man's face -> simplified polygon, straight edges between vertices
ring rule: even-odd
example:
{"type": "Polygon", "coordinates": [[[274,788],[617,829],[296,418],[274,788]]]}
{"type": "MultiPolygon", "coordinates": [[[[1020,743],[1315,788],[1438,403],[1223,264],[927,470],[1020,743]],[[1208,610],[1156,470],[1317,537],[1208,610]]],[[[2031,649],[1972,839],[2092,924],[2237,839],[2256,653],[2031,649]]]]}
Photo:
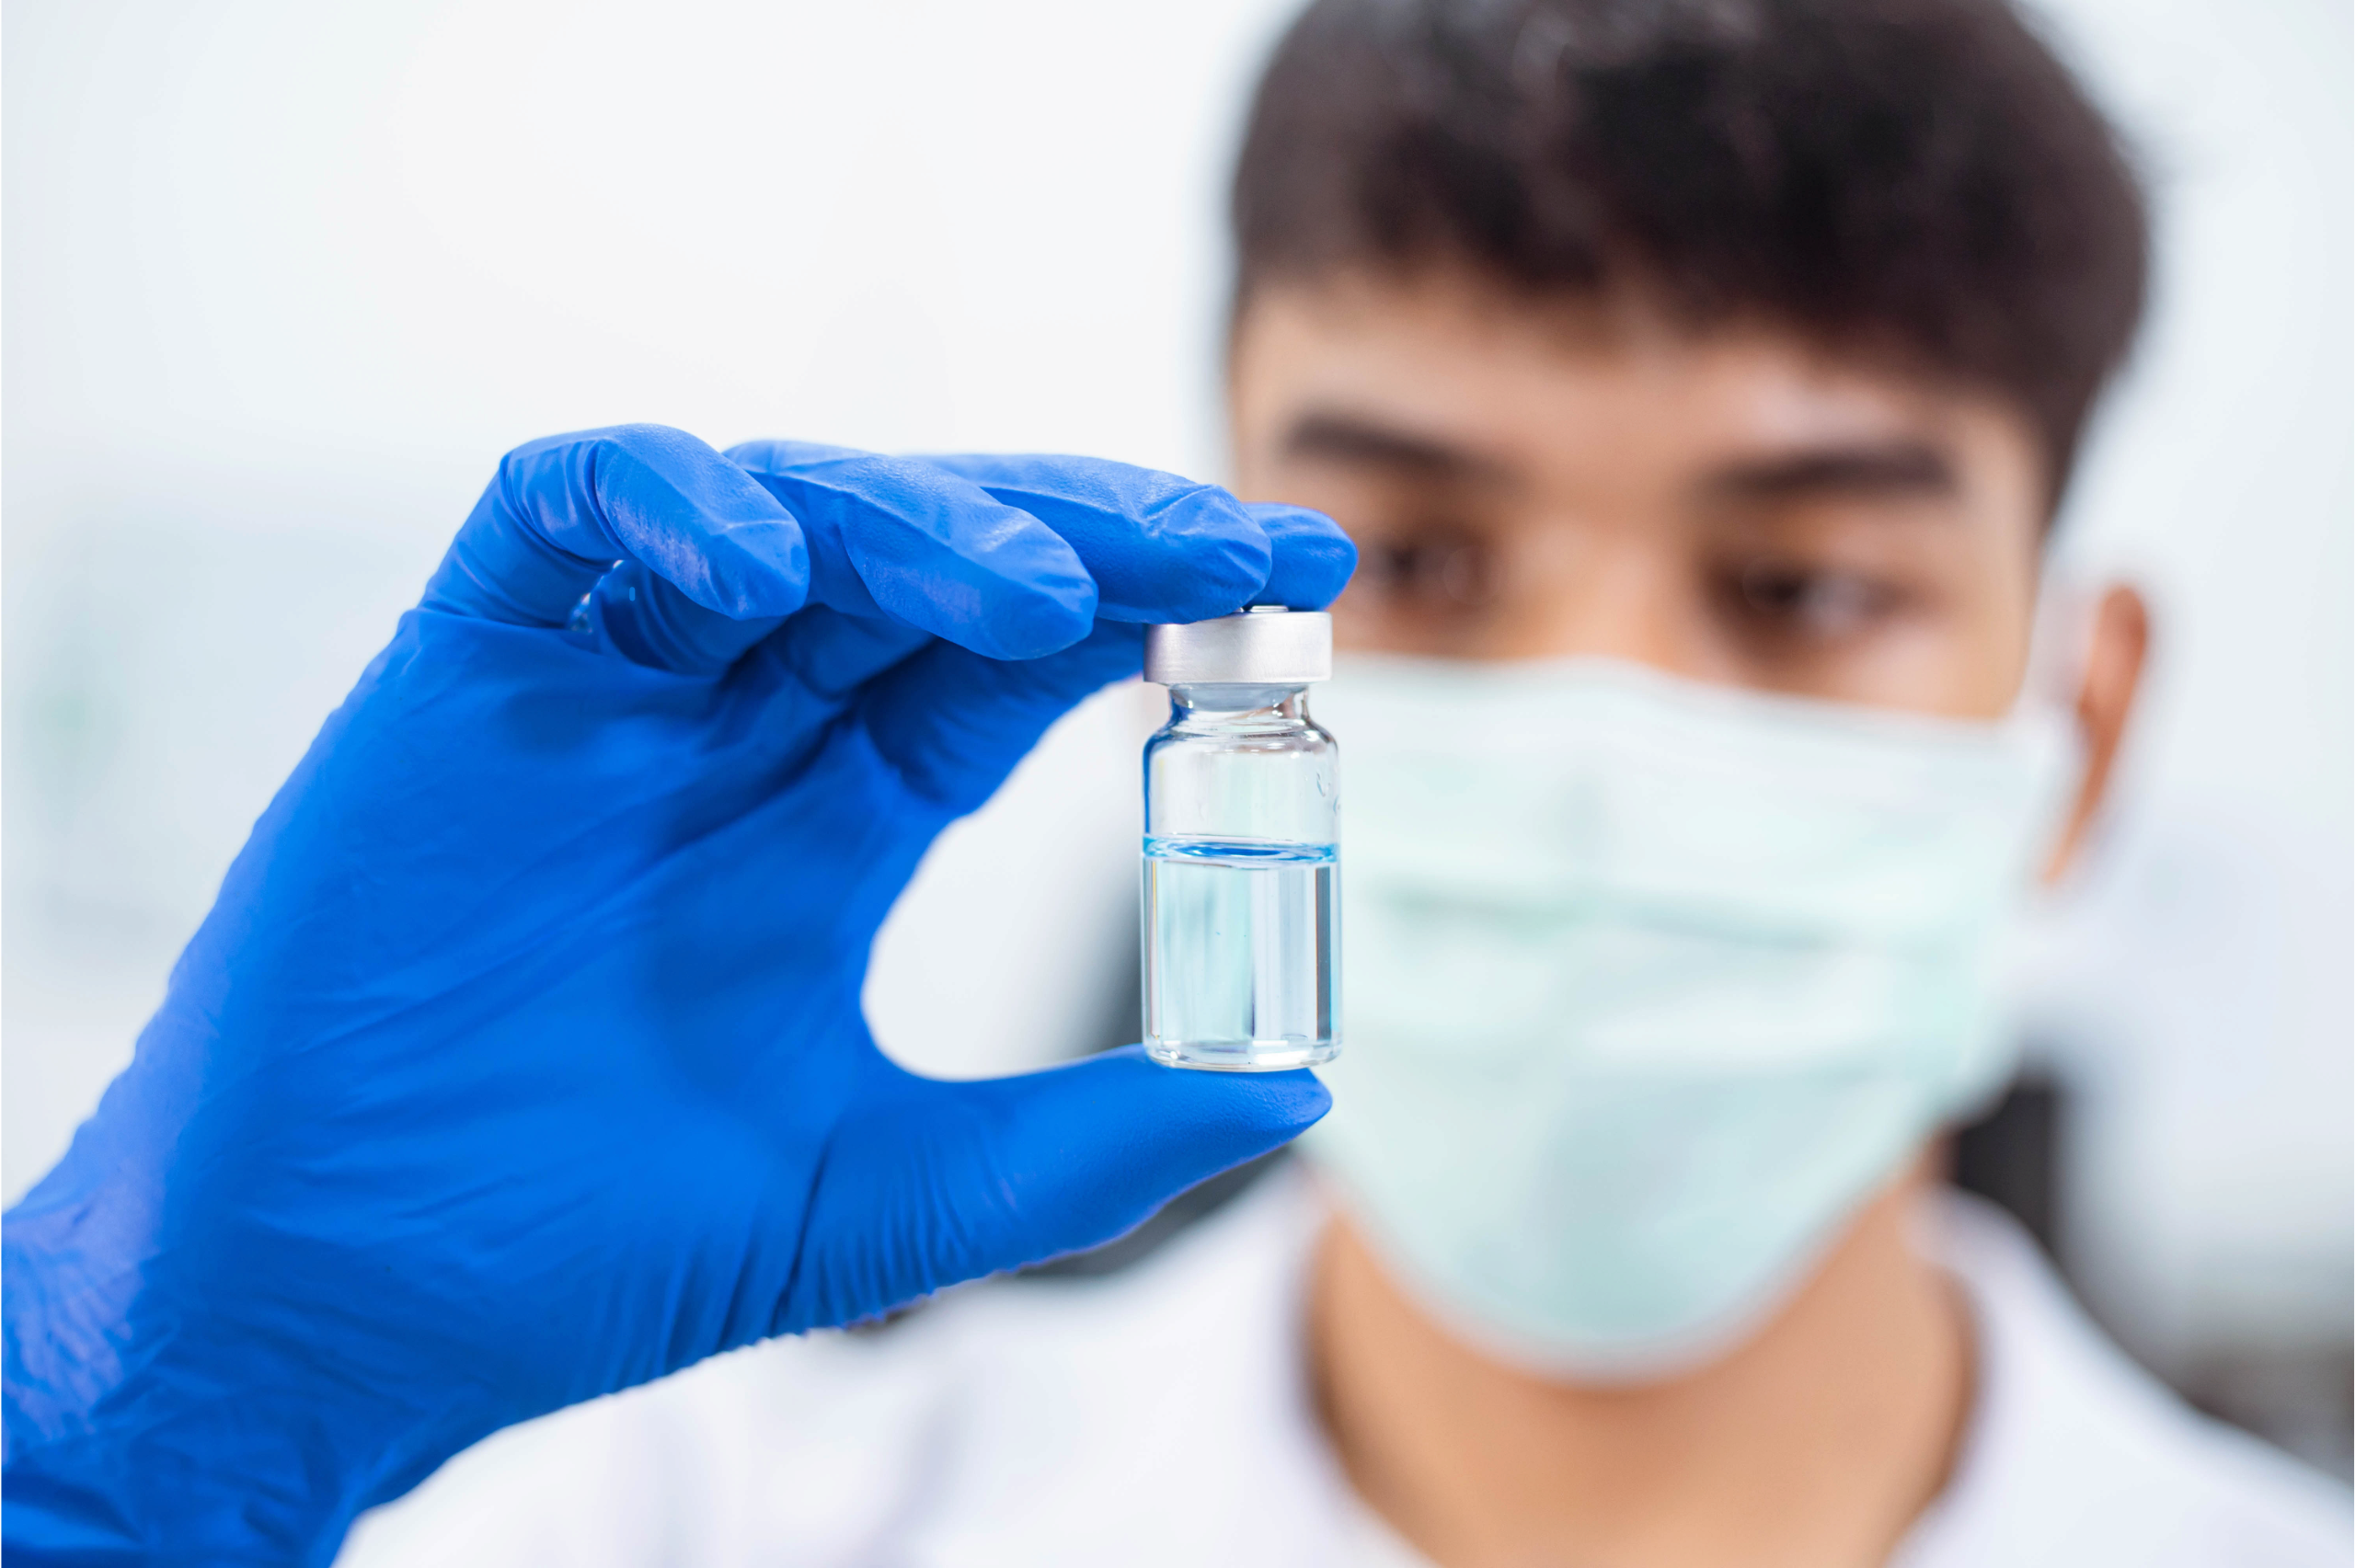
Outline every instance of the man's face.
{"type": "Polygon", "coordinates": [[[1233,411],[1240,494],[1314,507],[1339,520],[1361,547],[1360,573],[1333,612],[1341,646],[1473,659],[1604,655],[1717,683],[1960,716],[1997,716],[2020,688],[2033,618],[2043,496],[2030,429],[2002,402],[1824,353],[1796,335],[1761,326],[1693,333],[1636,310],[1541,309],[1444,276],[1410,286],[1347,280],[1267,292],[1253,303],[1235,347],[1233,411]]]}

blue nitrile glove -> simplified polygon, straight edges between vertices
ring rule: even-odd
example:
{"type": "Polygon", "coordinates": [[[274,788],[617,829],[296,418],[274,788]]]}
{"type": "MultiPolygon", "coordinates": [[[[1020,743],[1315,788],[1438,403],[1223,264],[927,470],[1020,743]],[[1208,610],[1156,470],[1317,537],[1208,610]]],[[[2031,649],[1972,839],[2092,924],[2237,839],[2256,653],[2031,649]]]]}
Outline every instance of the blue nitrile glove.
{"type": "Polygon", "coordinates": [[[1163,1070],[1130,1051],[1011,1080],[949,1084],[912,1077],[877,1053],[858,1007],[871,937],[936,832],[982,802],[1058,714],[1140,663],[1141,623],[1230,613],[1265,592],[1310,607],[1338,591],[1354,555],[1328,521],[1151,472],[1064,457],[905,460],[779,443],[720,453],[670,429],[630,427],[536,442],[510,454],[425,593],[258,822],[124,1071],[56,1169],[6,1218],[6,1536],[10,1562],[326,1562],[358,1510],[397,1494],[486,1433],[771,1334],[867,1318],[947,1284],[1105,1241],[1194,1182],[1290,1139],[1327,1104],[1306,1072],[1243,1078],[1163,1070]]]}

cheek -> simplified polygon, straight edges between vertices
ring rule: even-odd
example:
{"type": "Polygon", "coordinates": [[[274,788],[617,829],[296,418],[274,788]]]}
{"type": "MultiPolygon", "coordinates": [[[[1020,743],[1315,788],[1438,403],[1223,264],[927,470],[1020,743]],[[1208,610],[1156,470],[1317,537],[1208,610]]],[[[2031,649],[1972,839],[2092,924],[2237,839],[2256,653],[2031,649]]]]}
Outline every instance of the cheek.
{"type": "Polygon", "coordinates": [[[1419,646],[1412,637],[1403,635],[1392,617],[1387,615],[1364,594],[1354,589],[1331,606],[1335,648],[1350,652],[1427,653],[1437,651],[1419,646]]]}
{"type": "Polygon", "coordinates": [[[1959,716],[1998,717],[2014,706],[2027,676],[2042,587],[2047,531],[2040,465],[2032,436],[2009,411],[1980,406],[1962,420],[1967,521],[1958,536],[1948,613],[1942,638],[1950,665],[1940,683],[1944,700],[1939,711],[1959,716]]]}
{"type": "Polygon", "coordinates": [[[1891,630],[1866,664],[1847,673],[1847,691],[1832,693],[1844,699],[1959,718],[1994,719],[2008,710],[2017,692],[2025,661],[2025,637],[2015,640],[1985,617],[1969,616],[1950,621],[1918,620],[1891,630]]]}
{"type": "Polygon", "coordinates": [[[2043,529],[2024,515],[1993,519],[1973,535],[1980,546],[1971,552],[1971,567],[1953,596],[1954,607],[1947,636],[1956,664],[1946,683],[1949,704],[1943,710],[1960,716],[1999,717],[2015,704],[2027,674],[2041,584],[2043,529]]]}
{"type": "Polygon", "coordinates": [[[2032,566],[2016,565],[2002,568],[1984,561],[1975,569],[1954,574],[1913,612],[1898,618],[1855,658],[1844,661],[1836,678],[1843,690],[1824,693],[1849,700],[1960,718],[1994,719],[2008,712],[2017,696],[2026,672],[2034,612],[2035,579],[2032,566]]]}

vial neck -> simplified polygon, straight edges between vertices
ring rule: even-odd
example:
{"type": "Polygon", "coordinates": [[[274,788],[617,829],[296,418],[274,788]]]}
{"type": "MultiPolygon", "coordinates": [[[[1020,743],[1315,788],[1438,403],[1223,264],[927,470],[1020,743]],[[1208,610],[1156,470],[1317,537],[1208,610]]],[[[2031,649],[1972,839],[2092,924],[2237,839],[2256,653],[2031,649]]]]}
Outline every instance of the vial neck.
{"type": "Polygon", "coordinates": [[[1203,684],[1171,686],[1171,722],[1191,728],[1302,725],[1307,723],[1306,692],[1302,686],[1203,684]]]}

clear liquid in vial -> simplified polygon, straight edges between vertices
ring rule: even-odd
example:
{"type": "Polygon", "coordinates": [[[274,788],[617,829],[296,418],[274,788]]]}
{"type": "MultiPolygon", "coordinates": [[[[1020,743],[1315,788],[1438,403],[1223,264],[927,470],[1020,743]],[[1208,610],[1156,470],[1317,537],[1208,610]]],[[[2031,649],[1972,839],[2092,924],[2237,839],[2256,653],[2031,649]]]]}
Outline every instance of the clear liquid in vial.
{"type": "Polygon", "coordinates": [[[1334,844],[1149,837],[1143,842],[1144,1045],[1152,1057],[1170,1064],[1245,1070],[1275,1070],[1326,1062],[1338,1051],[1338,867],[1334,844]]]}

